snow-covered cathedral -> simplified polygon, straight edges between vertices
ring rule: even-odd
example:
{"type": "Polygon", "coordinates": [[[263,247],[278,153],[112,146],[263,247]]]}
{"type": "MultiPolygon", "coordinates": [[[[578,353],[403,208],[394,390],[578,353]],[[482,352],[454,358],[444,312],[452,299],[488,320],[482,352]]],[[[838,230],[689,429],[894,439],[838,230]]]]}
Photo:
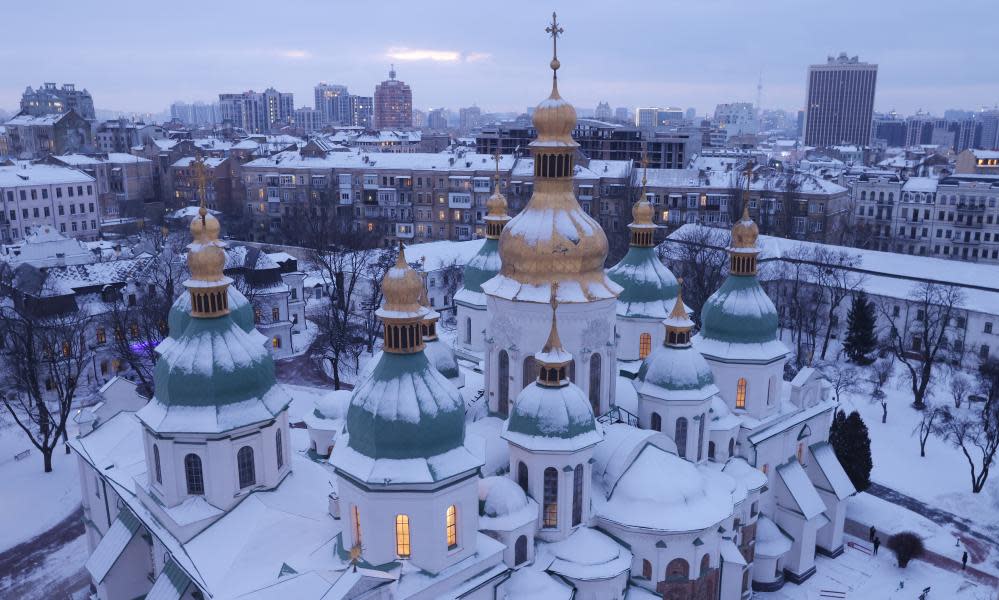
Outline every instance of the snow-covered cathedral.
{"type": "Polygon", "coordinates": [[[629,251],[617,266],[604,269],[609,244],[599,224],[582,210],[573,193],[575,109],[557,92],[558,58],[552,57],[552,92],[534,111],[534,194],[523,211],[511,220],[498,185],[488,203],[487,240],[465,270],[464,287],[456,296],[461,356],[479,363],[489,415],[472,421],[454,352],[436,336],[438,314],[425,306],[424,280],[406,263],[404,251],[383,280],[383,352],[348,398],[335,394],[308,414],[288,416],[295,404],[279,384],[246,300],[224,275],[218,221],[204,211],[191,222],[190,279],[171,313],[168,338],[160,344],[154,396],[139,412],[115,414],[72,443],[80,459],[90,556],[87,566],[101,600],[238,598],[371,599],[737,599],[810,577],[817,552],[836,557],[842,550],[846,499],[855,492],[826,441],[834,407],[824,381],[808,368],[789,383],[782,378],[788,350],[778,338],[777,312],[756,278],[757,228],[747,214],[733,227],[728,278],[703,308],[697,335],[678,282],[655,254],[653,208],[643,193],[633,208],[629,251]],[[308,427],[309,452],[295,452],[291,424],[300,420],[308,427]]]}

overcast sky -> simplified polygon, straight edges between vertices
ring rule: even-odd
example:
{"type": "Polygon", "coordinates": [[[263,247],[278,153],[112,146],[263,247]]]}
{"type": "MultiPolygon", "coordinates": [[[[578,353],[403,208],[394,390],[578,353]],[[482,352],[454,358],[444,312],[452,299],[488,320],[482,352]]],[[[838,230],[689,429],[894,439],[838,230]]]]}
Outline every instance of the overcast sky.
{"type": "Polygon", "coordinates": [[[0,10],[4,33],[0,45],[0,108],[15,109],[23,89],[46,81],[73,82],[90,90],[99,109],[161,112],[174,100],[217,101],[217,93],[273,88],[294,93],[296,107],[313,105],[312,88],[319,80],[344,84],[354,93],[369,95],[394,61],[399,78],[411,84],[416,108],[480,105],[485,111],[522,110],[547,96],[550,43],[543,30],[554,7],[566,32],[559,45],[561,94],[581,108],[606,100],[613,106],[694,106],[702,114],[721,102],[755,101],[757,81],[762,70],[762,106],[797,110],[804,104],[806,67],[842,50],[879,65],[875,110],[908,113],[921,109],[940,114],[947,108],[972,108],[999,103],[999,34],[999,4],[986,0],[950,2],[880,0],[817,2],[804,0],[560,1],[497,0],[493,2],[269,0],[68,1],[4,3],[0,10]]]}

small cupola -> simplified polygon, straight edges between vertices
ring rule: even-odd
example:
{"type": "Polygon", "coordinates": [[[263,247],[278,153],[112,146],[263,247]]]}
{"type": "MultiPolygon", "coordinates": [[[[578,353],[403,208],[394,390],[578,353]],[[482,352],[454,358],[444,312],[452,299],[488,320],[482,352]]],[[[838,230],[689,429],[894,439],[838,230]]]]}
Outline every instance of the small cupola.
{"type": "Polygon", "coordinates": [[[401,243],[395,265],[387,271],[382,283],[384,305],[375,313],[382,319],[384,328],[384,352],[400,354],[410,354],[421,351],[424,347],[422,326],[425,310],[420,304],[420,299],[425,290],[422,279],[418,273],[406,262],[404,249],[401,243]]]}
{"type": "Polygon", "coordinates": [[[685,347],[690,346],[691,332],[695,324],[689,317],[683,302],[682,295],[682,278],[678,280],[679,285],[676,301],[672,311],[669,316],[663,322],[665,326],[666,334],[664,343],[668,347],[685,347]]]}
{"type": "Polygon", "coordinates": [[[562,387],[568,384],[567,368],[572,359],[572,355],[564,350],[558,333],[556,312],[558,304],[557,296],[558,282],[553,282],[550,302],[552,310],[551,326],[548,338],[541,351],[534,355],[539,367],[538,384],[547,387],[562,387]]]}

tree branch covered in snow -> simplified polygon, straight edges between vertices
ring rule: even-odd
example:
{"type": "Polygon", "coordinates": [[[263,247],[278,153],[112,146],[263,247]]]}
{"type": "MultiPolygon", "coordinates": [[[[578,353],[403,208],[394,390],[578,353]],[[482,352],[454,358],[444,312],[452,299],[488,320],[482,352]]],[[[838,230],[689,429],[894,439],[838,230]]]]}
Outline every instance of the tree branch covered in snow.
{"type": "Polygon", "coordinates": [[[723,230],[703,227],[677,232],[676,237],[658,246],[657,251],[659,257],[678,278],[683,278],[683,290],[684,302],[693,309],[693,317],[699,326],[701,309],[706,300],[721,286],[727,274],[728,264],[728,253],[723,249],[728,243],[728,233],[723,230]]]}

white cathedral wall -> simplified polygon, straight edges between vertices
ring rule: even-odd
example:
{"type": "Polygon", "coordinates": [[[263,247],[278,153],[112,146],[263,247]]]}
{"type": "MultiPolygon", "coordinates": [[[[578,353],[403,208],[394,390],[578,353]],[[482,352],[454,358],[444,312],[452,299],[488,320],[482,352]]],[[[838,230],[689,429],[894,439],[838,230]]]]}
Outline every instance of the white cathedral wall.
{"type": "Polygon", "coordinates": [[[624,542],[630,549],[633,555],[633,561],[631,567],[631,582],[655,592],[658,583],[665,579],[667,567],[672,560],[681,559],[687,562],[690,578],[695,579],[699,576],[701,560],[708,554],[710,569],[718,568],[720,557],[719,551],[721,539],[717,525],[708,528],[686,532],[673,532],[645,529],[639,530],[598,518],[598,526],[612,536],[624,542]],[[643,576],[643,561],[650,561],[652,578],[647,580],[643,576]],[[703,545],[695,545],[694,540],[699,538],[703,545]]]}
{"type": "Polygon", "coordinates": [[[710,397],[704,400],[691,402],[671,401],[666,401],[644,394],[639,394],[639,424],[642,429],[651,429],[653,414],[658,414],[662,421],[662,432],[672,439],[678,444],[678,453],[681,451],[676,433],[678,419],[683,418],[687,420],[687,431],[683,457],[693,462],[699,462],[707,459],[708,455],[709,429],[709,413],[710,397]],[[700,435],[700,420],[704,420],[703,436],[700,435]]]}
{"type": "Polygon", "coordinates": [[[151,560],[150,546],[143,534],[144,529],[140,529],[132,538],[98,587],[98,594],[101,600],[111,600],[128,599],[141,597],[148,593],[152,586],[150,575],[156,576],[151,560]]]}
{"type": "MultiPolygon", "coordinates": [[[[738,442],[738,426],[724,430],[711,430],[708,436],[709,440],[708,459],[716,462],[723,463],[734,456],[737,456],[739,451],[738,442]],[[712,443],[714,448],[714,455],[712,459],[710,450],[712,443]],[[731,440],[732,453],[729,452],[730,442],[731,440]]],[[[710,430],[710,419],[708,423],[710,430]]]]}
{"type": "Polygon", "coordinates": [[[540,508],[537,524],[537,538],[547,541],[563,540],[579,527],[588,525],[591,513],[592,467],[590,461],[594,447],[585,448],[573,453],[562,453],[530,451],[510,443],[510,477],[518,484],[519,465],[524,462],[528,467],[528,487],[527,494],[537,502],[540,508]],[[544,471],[549,468],[555,468],[559,475],[557,496],[558,512],[556,520],[557,526],[550,528],[543,527],[544,519],[544,471]],[[582,490],[582,507],[580,523],[574,525],[572,521],[574,470],[577,465],[583,466],[582,490]]]}
{"type": "Polygon", "coordinates": [[[732,411],[738,414],[747,414],[756,418],[765,418],[779,411],[785,357],[766,364],[724,362],[705,356],[713,374],[721,396],[732,411]],[[740,377],[747,381],[745,409],[736,408],[737,387],[740,377]]]}
{"type": "Polygon", "coordinates": [[[357,507],[360,520],[362,555],[364,560],[375,565],[398,560],[396,541],[396,524],[398,515],[407,515],[409,519],[411,552],[409,560],[419,568],[435,573],[475,554],[478,528],[478,486],[476,477],[467,477],[434,490],[398,489],[389,486],[376,490],[365,489],[342,475],[337,479],[342,525],[344,530],[343,543],[348,548],[354,544],[354,507],[357,507]],[[457,547],[449,550],[447,542],[446,514],[449,505],[455,505],[457,512],[457,547]]]}
{"type": "Polygon", "coordinates": [[[663,345],[665,337],[665,330],[661,319],[649,319],[627,318],[618,316],[616,320],[617,330],[617,354],[618,360],[626,361],[639,360],[645,357],[640,357],[640,339],[643,332],[650,335],[650,352],[663,345]]]}
{"type": "Polygon", "coordinates": [[[563,576],[576,590],[572,600],[620,600],[625,597],[625,591],[628,584],[629,572],[627,570],[614,577],[603,579],[583,579],[563,576]]]}
{"type": "Polygon", "coordinates": [[[463,303],[456,303],[457,319],[457,327],[458,331],[457,342],[460,348],[464,350],[478,353],[485,352],[485,332],[489,319],[489,315],[484,306],[480,308],[463,303]]]}
{"type": "MultiPolygon", "coordinates": [[[[498,384],[499,352],[505,350],[510,356],[509,380],[509,399],[511,404],[524,386],[523,367],[525,360],[541,350],[550,334],[551,308],[549,304],[508,300],[487,295],[487,303],[490,319],[486,334],[485,376],[490,410],[496,413],[499,409],[498,384]]],[[[608,299],[585,303],[562,303],[557,308],[558,329],[563,348],[573,356],[575,361],[575,382],[589,397],[591,356],[595,353],[600,353],[599,405],[601,415],[614,405],[617,360],[614,328],[616,321],[616,299],[608,299]]]]}

